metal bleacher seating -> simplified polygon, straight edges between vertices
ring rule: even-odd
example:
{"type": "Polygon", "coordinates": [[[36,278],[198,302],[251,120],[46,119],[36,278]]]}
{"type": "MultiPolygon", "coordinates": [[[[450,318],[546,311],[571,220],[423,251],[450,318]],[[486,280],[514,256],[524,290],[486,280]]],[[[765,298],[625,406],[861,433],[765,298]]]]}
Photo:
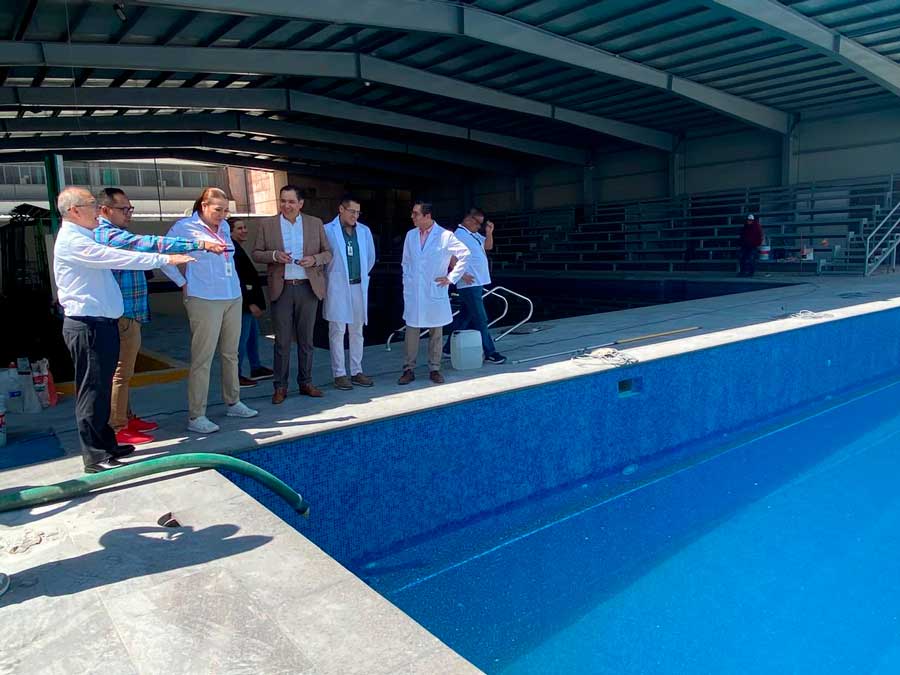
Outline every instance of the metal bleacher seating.
{"type": "MultiPolygon", "coordinates": [[[[657,271],[667,272],[684,271],[736,272],[738,236],[748,212],[760,217],[773,261],[760,263],[760,267],[786,272],[829,272],[861,274],[870,272],[864,241],[892,210],[895,181],[893,175],[777,187],[698,193],[673,198],[596,204],[581,218],[575,208],[490,215],[496,224],[493,263],[497,270],[580,272],[657,271]]],[[[898,236],[890,234],[880,250],[868,253],[886,257],[886,247],[897,247],[898,236]]]]}

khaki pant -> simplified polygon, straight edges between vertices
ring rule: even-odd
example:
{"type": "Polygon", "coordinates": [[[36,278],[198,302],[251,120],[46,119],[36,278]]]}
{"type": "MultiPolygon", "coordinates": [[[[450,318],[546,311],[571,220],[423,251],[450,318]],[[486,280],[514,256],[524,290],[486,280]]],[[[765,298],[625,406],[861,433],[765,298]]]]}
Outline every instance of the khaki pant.
{"type": "Polygon", "coordinates": [[[133,319],[122,317],[118,319],[119,345],[118,363],[113,378],[111,400],[111,406],[110,425],[114,431],[118,432],[127,426],[128,421],[130,380],[133,376],[137,357],[141,346],[141,324],[133,319]]]}
{"type": "MultiPolygon", "coordinates": [[[[405,330],[405,355],[404,370],[414,370],[418,354],[421,328],[407,326],[405,330]]],[[[428,363],[429,371],[440,371],[442,352],[442,327],[433,327],[428,329],[430,331],[429,335],[428,352],[428,363]]]]}
{"type": "Polygon", "coordinates": [[[222,378],[222,395],[225,403],[230,405],[239,402],[238,351],[241,329],[241,299],[227,300],[209,300],[188,296],[185,301],[191,329],[191,360],[188,385],[189,415],[191,419],[206,415],[209,387],[210,371],[217,344],[220,352],[222,378]]]}

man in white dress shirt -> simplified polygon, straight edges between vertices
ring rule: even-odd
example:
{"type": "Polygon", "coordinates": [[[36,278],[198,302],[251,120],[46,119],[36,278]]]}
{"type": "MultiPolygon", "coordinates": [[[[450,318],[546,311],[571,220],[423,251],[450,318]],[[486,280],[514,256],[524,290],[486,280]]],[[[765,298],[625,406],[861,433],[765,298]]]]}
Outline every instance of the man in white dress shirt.
{"type": "Polygon", "coordinates": [[[143,253],[113,248],[96,243],[92,232],[98,225],[98,207],[96,199],[86,189],[70,187],[59,193],[57,205],[63,221],[54,246],[54,274],[59,302],[64,310],[63,336],[73,360],[76,390],[75,411],[77,426],[86,473],[95,473],[123,465],[116,459],[133,451],[133,446],[118,446],[114,432],[109,425],[112,383],[119,352],[118,318],[123,314],[123,297],[111,269],[149,270],[171,264],[186,264],[194,260],[190,255],[143,253]]]}
{"type": "Polygon", "coordinates": [[[414,370],[419,347],[420,329],[429,329],[428,361],[430,381],[439,385],[445,381],[440,371],[442,334],[442,327],[452,322],[448,285],[455,283],[466,273],[469,250],[449,231],[441,227],[433,220],[431,203],[418,201],[414,204],[411,215],[414,228],[407,233],[403,250],[402,263],[405,333],[405,362],[398,384],[406,385],[415,380],[414,370]],[[453,257],[458,261],[452,270],[447,273],[453,257]]]}
{"type": "Polygon", "coordinates": [[[505,363],[506,358],[496,350],[488,325],[488,320],[483,301],[483,287],[491,283],[488,261],[486,251],[493,249],[493,236],[494,224],[490,221],[485,222],[485,236],[478,231],[485,218],[485,214],[481,209],[472,207],[454,234],[469,250],[471,254],[467,271],[457,284],[457,292],[462,305],[448,332],[448,338],[444,347],[444,354],[450,356],[450,336],[454,331],[470,329],[478,330],[481,334],[484,360],[497,365],[505,363]]]}
{"type": "Polygon", "coordinates": [[[268,286],[275,337],[274,353],[273,404],[282,404],[287,395],[290,377],[290,352],[292,339],[296,339],[298,355],[298,385],[301,394],[313,397],[323,397],[323,392],[312,383],[314,325],[319,304],[326,294],[325,266],[332,261],[332,254],[322,221],[316,217],[302,212],[305,194],[298,186],[288,184],[281,188],[279,196],[279,215],[261,220],[258,225],[256,241],[251,256],[255,262],[267,265],[268,286]]]}

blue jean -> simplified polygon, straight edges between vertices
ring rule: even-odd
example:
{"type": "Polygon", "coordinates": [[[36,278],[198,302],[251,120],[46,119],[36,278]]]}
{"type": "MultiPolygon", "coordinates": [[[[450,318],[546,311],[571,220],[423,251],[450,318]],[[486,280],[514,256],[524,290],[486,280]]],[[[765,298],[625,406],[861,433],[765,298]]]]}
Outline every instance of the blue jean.
{"type": "Polygon", "coordinates": [[[241,332],[238,353],[238,367],[239,373],[242,366],[245,354],[248,358],[251,370],[258,369],[261,365],[258,349],[259,328],[257,319],[249,312],[242,312],[241,332]]]}
{"type": "Polygon", "coordinates": [[[444,350],[449,352],[451,339],[453,331],[471,329],[478,330],[481,334],[484,354],[486,358],[497,352],[488,328],[488,320],[482,297],[483,289],[481,285],[457,289],[461,305],[460,311],[455,317],[448,331],[448,336],[444,350]]]}

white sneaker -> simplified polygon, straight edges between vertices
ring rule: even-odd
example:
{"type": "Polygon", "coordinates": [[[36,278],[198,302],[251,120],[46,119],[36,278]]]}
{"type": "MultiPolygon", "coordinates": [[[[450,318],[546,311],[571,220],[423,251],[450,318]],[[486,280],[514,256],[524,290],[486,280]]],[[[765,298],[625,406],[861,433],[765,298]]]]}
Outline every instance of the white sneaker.
{"type": "Polygon", "coordinates": [[[219,431],[220,427],[211,421],[205,416],[200,416],[189,420],[188,426],[188,430],[196,433],[207,434],[213,433],[219,431]]]}
{"type": "Polygon", "coordinates": [[[242,418],[251,418],[258,415],[258,411],[250,408],[240,401],[226,407],[226,416],[242,418]]]}

